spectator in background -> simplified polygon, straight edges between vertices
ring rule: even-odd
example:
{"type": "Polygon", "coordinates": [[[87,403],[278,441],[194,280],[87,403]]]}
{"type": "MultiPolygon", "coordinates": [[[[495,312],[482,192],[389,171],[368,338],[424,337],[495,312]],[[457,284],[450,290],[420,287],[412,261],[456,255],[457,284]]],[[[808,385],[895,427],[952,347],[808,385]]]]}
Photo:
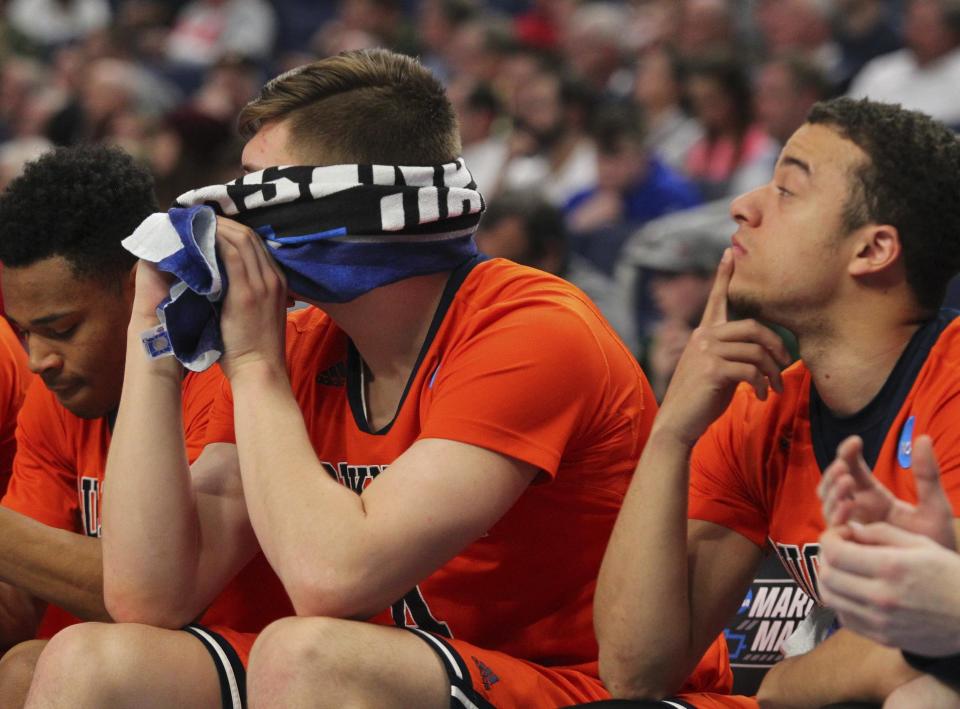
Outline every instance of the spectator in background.
{"type": "Polygon", "coordinates": [[[498,198],[490,203],[476,237],[479,250],[488,256],[504,258],[554,274],[577,286],[588,295],[632,351],[636,349],[636,335],[626,301],[614,282],[587,260],[570,250],[570,242],[562,212],[536,194],[516,192],[498,198]]]}
{"type": "Polygon", "coordinates": [[[577,0],[532,0],[528,9],[520,13],[514,20],[514,35],[521,44],[541,50],[554,50],[558,48],[564,29],[570,22],[570,18],[576,10],[578,4],[577,0]]]}
{"type": "Polygon", "coordinates": [[[685,165],[685,172],[697,182],[706,199],[718,199],[731,195],[738,171],[748,168],[755,161],[764,159],[772,149],[772,141],[762,128],[753,121],[752,91],[745,67],[730,59],[714,58],[697,62],[691,65],[688,81],[688,91],[693,111],[706,135],[689,152],[685,165]]]}
{"type": "Polygon", "coordinates": [[[869,62],[851,84],[849,95],[853,97],[866,97],[878,101],[900,103],[905,108],[921,111],[954,128],[960,127],[960,93],[957,88],[960,84],[960,0],[908,0],[904,26],[905,48],[876,58],[869,62]]]}
{"type": "Polygon", "coordinates": [[[460,26],[476,17],[478,6],[469,0],[422,0],[418,3],[416,31],[420,46],[421,62],[435,74],[443,83],[449,83],[453,71],[449,54],[451,37],[460,26]]]}
{"type": "Polygon", "coordinates": [[[52,118],[46,129],[47,135],[56,145],[69,146],[84,142],[102,141],[112,136],[116,120],[125,113],[135,109],[137,100],[137,68],[131,63],[117,59],[105,58],[90,63],[81,77],[77,95],[52,118]]]}
{"type": "Polygon", "coordinates": [[[568,224],[574,235],[574,248],[606,273],[612,274],[622,246],[631,233],[648,221],[668,213],[695,206],[701,202],[697,187],[685,177],[673,171],[650,152],[646,144],[642,120],[637,111],[627,107],[609,108],[598,118],[594,133],[598,150],[597,179],[595,184],[575,194],[565,206],[568,224]]]}
{"type": "Polygon", "coordinates": [[[678,50],[684,58],[699,58],[731,54],[735,49],[735,36],[734,15],[730,0],[680,0],[680,21],[674,41],[678,50]]]}
{"type": "Polygon", "coordinates": [[[654,231],[646,232],[632,251],[632,262],[641,269],[661,318],[656,324],[649,335],[641,339],[640,356],[641,365],[648,376],[658,402],[662,399],[684,348],[702,316],[714,279],[715,272],[728,242],[713,231],[692,227],[668,233],[654,231]]]}
{"type": "Polygon", "coordinates": [[[32,100],[36,97],[49,77],[49,71],[39,62],[29,59],[12,56],[6,58],[0,71],[0,138],[8,139],[14,136],[22,135],[24,120],[32,100]]]}
{"type": "Polygon", "coordinates": [[[686,113],[682,104],[684,85],[684,67],[678,54],[667,46],[657,46],[649,49],[642,54],[638,63],[634,84],[633,98],[643,110],[647,131],[647,144],[666,165],[675,170],[683,170],[686,156],[690,150],[703,136],[703,131],[698,122],[686,113]]]}
{"type": "Polygon", "coordinates": [[[562,77],[556,71],[543,68],[527,83],[516,87],[514,125],[509,141],[509,157],[497,186],[492,189],[491,197],[502,189],[538,189],[552,204],[563,206],[573,195],[597,183],[597,148],[587,130],[595,101],[591,92],[583,85],[562,77]]]}
{"type": "Polygon", "coordinates": [[[754,87],[754,111],[757,122],[772,140],[767,151],[739,170],[731,183],[730,194],[743,194],[769,181],[781,148],[789,138],[804,122],[809,111],[816,102],[828,98],[830,93],[829,84],[824,73],[815,63],[800,55],[785,55],[767,61],[759,69],[756,75],[754,87]]]}
{"type": "Polygon", "coordinates": [[[812,105],[829,97],[829,86],[826,77],[816,64],[799,55],[785,55],[767,61],[759,68],[754,89],[754,108],[757,121],[778,146],[784,145],[792,134],[803,124],[812,105]]]}
{"type": "Polygon", "coordinates": [[[13,29],[44,52],[48,52],[58,46],[74,41],[81,40],[93,33],[107,30],[111,19],[110,3],[105,0],[11,0],[6,9],[7,19],[13,29]]]}
{"type": "Polygon", "coordinates": [[[348,31],[359,31],[377,37],[379,46],[385,46],[413,53],[416,49],[414,38],[410,37],[410,27],[404,12],[404,5],[408,9],[412,3],[401,0],[338,0],[338,18],[334,24],[339,23],[342,28],[348,31]]]}
{"type": "Polygon", "coordinates": [[[481,192],[493,187],[507,158],[507,144],[505,138],[494,133],[495,122],[503,116],[501,103],[490,85],[477,82],[468,77],[461,77],[448,87],[448,95],[457,115],[462,143],[462,155],[481,192]]]}
{"type": "Polygon", "coordinates": [[[629,18],[624,5],[611,2],[596,2],[581,5],[577,8],[566,27],[562,38],[563,54],[573,76],[586,84],[598,96],[620,97],[629,93],[630,82],[629,75],[624,69],[624,46],[623,29],[629,18]]]}
{"type": "Polygon", "coordinates": [[[830,0],[760,0],[755,7],[755,18],[763,39],[768,57],[777,57],[787,54],[798,55],[817,66],[832,82],[839,78],[841,59],[841,50],[832,37],[831,18],[832,5],[830,0]]]}
{"type": "Polygon", "coordinates": [[[0,191],[4,190],[9,183],[21,174],[26,164],[36,159],[54,147],[49,141],[42,137],[35,136],[19,138],[0,145],[0,191]]]}
{"type": "Polygon", "coordinates": [[[167,58],[174,67],[179,84],[187,90],[194,88],[202,79],[202,71],[214,64],[226,55],[239,55],[258,60],[267,60],[273,48],[276,26],[275,10],[264,0],[191,0],[179,10],[167,40],[167,58]]]}
{"type": "Polygon", "coordinates": [[[853,77],[857,75],[868,62],[878,56],[896,51],[902,47],[902,43],[892,18],[891,4],[883,0],[836,0],[836,10],[834,17],[833,35],[841,51],[841,58],[837,76],[838,82],[837,89],[841,92],[846,92],[853,77]]]}
{"type": "Polygon", "coordinates": [[[458,76],[473,78],[478,81],[490,83],[496,79],[511,40],[509,24],[500,18],[487,16],[475,19],[460,25],[449,39],[448,55],[454,78],[458,76]]]}

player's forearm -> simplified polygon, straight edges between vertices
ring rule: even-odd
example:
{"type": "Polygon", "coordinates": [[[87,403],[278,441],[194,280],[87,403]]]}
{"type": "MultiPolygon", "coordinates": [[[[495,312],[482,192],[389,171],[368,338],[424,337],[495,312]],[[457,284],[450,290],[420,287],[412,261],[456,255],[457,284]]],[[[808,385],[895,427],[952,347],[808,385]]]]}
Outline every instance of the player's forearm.
{"type": "Polygon", "coordinates": [[[600,673],[611,692],[617,697],[659,697],[671,693],[679,686],[696,663],[704,648],[693,648],[691,632],[687,555],[687,494],[690,447],[655,427],[647,443],[616,524],[602,564],[595,604],[595,625],[600,648],[600,673]]]}
{"type": "Polygon", "coordinates": [[[810,652],[781,661],[766,674],[758,692],[758,701],[764,709],[790,708],[795,709],[818,708],[825,705],[844,702],[868,702],[880,704],[898,687],[921,675],[906,664],[898,650],[882,646],[847,630],[840,630],[810,652]]]}
{"type": "Polygon", "coordinates": [[[175,611],[179,604],[189,603],[195,579],[198,550],[198,520],[183,437],[180,368],[174,359],[150,361],[146,358],[139,341],[138,328],[132,325],[128,343],[123,391],[107,465],[102,520],[104,547],[104,591],[108,609],[117,620],[170,625],[165,613],[175,611]]]}
{"type": "MultiPolygon", "coordinates": [[[[83,620],[108,620],[103,598],[101,545],[99,540],[75,533],[51,527],[6,508],[0,508],[0,580],[32,596],[57,605],[83,620]]],[[[30,606],[20,600],[12,605],[5,601],[15,599],[15,595],[4,594],[6,611],[17,606],[11,615],[7,614],[4,625],[36,622],[35,611],[31,620],[30,606]]]]}
{"type": "Polygon", "coordinates": [[[360,496],[330,478],[318,461],[308,437],[303,420],[284,373],[264,370],[249,376],[234,377],[231,383],[235,405],[235,428],[243,487],[251,522],[262,549],[284,585],[299,615],[323,615],[335,617],[365,617],[380,611],[410,588],[389,588],[390,561],[384,558],[386,543],[380,544],[360,496]]]}
{"type": "Polygon", "coordinates": [[[45,604],[41,601],[35,599],[23,590],[0,581],[0,655],[19,643],[35,638],[45,604]]]}

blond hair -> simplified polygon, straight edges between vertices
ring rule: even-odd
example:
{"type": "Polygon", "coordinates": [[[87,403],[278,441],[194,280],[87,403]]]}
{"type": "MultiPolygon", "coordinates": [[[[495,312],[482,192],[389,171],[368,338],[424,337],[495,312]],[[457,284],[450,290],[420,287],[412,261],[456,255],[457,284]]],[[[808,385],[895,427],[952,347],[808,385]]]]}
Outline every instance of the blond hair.
{"type": "Polygon", "coordinates": [[[459,155],[461,146],[455,114],[441,83],[413,58],[380,49],[344,53],[296,68],[273,79],[264,86],[259,96],[242,109],[239,118],[240,133],[249,139],[266,121],[289,120],[290,147],[301,155],[305,162],[416,165],[431,165],[450,162],[459,155]]]}

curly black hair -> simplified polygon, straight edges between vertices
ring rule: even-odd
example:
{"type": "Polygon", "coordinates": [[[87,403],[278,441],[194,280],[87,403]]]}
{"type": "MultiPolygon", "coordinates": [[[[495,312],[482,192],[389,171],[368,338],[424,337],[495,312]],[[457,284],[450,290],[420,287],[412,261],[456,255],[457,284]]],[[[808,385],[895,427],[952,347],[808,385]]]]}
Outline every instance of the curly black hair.
{"type": "Polygon", "coordinates": [[[903,251],[907,281],[922,308],[933,311],[941,306],[949,279],[960,270],[960,141],[943,124],[920,112],[906,110],[898,105],[879,103],[864,99],[839,98],[815,104],[808,115],[808,123],[826,125],[857,145],[870,159],[854,172],[849,198],[844,211],[844,226],[848,232],[870,223],[892,225],[898,230],[903,251]]]}
{"type": "Polygon", "coordinates": [[[10,268],[25,267],[54,256],[60,256],[68,261],[77,276],[111,282],[124,277],[137,260],[119,244],[150,214],[158,209],[151,175],[120,149],[89,145],[57,149],[28,164],[22,176],[12,181],[0,199],[0,262],[10,268]]]}

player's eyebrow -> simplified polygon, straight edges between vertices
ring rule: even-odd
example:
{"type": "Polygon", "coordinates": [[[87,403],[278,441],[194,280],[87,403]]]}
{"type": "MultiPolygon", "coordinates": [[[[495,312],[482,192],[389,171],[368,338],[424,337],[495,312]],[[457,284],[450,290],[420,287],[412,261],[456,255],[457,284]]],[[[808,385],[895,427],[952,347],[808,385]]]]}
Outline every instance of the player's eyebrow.
{"type": "MultiPolygon", "coordinates": [[[[34,319],[29,322],[29,325],[33,327],[47,325],[73,314],[70,310],[63,312],[57,312],[34,319]]],[[[8,314],[5,316],[15,326],[20,328],[24,327],[21,324],[8,314]]]]}
{"type": "Polygon", "coordinates": [[[791,156],[785,155],[780,158],[778,166],[781,167],[795,167],[802,171],[806,176],[810,177],[812,174],[812,169],[808,163],[798,158],[791,156]]]}

